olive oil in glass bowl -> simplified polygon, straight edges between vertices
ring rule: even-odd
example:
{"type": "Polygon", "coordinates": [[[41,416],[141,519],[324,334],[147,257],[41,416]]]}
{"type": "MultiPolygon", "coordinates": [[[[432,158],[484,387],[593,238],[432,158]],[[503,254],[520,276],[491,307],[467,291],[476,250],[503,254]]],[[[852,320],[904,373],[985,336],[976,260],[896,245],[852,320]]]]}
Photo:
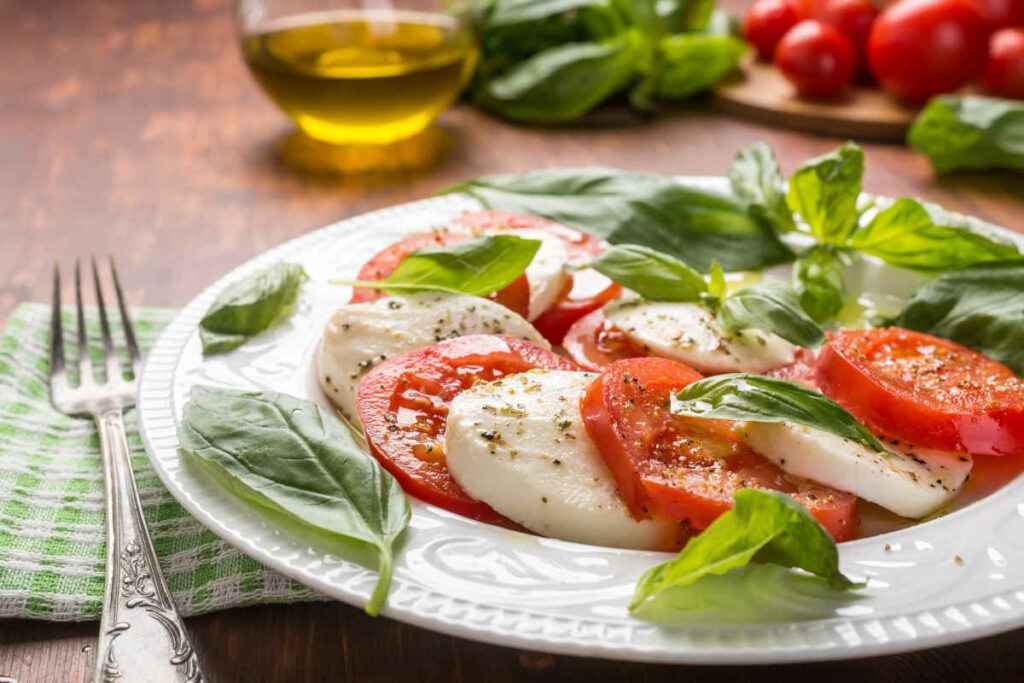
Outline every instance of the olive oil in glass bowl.
{"type": "Polygon", "coordinates": [[[477,47],[466,22],[456,15],[442,10],[441,3],[409,1],[317,2],[310,0],[241,0],[239,7],[242,52],[249,69],[264,91],[310,138],[334,145],[382,146],[404,140],[422,132],[456,99],[475,67],[477,47]]]}

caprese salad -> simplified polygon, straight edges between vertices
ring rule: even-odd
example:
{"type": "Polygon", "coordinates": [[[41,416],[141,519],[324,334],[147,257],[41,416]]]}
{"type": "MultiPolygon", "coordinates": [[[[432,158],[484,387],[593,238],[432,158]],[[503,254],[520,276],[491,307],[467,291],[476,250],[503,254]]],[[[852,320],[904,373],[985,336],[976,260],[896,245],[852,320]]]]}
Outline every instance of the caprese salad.
{"type": "Polygon", "coordinates": [[[362,431],[372,453],[410,495],[473,519],[567,540],[614,547],[672,550],[728,512],[739,489],[781,491],[799,503],[839,542],[858,537],[860,507],[880,507],[909,522],[946,509],[961,494],[978,458],[1024,459],[1024,383],[1008,366],[955,342],[899,327],[859,324],[822,330],[781,283],[725,275],[715,266],[707,276],[654,249],[609,244],[564,225],[527,215],[486,211],[467,214],[431,232],[409,236],[371,258],[360,272],[350,302],[337,309],[324,332],[318,360],[320,386],[342,415],[362,431]]]}

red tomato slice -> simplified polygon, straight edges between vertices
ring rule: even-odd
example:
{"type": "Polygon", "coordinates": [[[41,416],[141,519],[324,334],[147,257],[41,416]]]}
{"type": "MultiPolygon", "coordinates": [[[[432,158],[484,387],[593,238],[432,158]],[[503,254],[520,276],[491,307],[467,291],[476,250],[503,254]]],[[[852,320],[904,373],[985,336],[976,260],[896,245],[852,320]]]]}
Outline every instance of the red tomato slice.
{"type": "Polygon", "coordinates": [[[853,539],[857,529],[856,496],[789,475],[750,449],[735,433],[732,422],[674,416],[668,409],[670,394],[701,378],[700,373],[678,362],[659,358],[636,358],[615,362],[589,387],[581,402],[581,412],[586,428],[615,477],[619,491],[634,517],[642,518],[654,513],[687,522],[696,529],[703,529],[731,507],[735,491],[742,488],[758,488],[786,492],[805,507],[837,541],[853,539]]]}
{"type": "Polygon", "coordinates": [[[478,381],[486,381],[536,368],[579,370],[572,362],[533,344],[516,338],[486,335],[469,335],[419,349],[389,360],[375,367],[360,383],[356,409],[372,453],[398,480],[405,491],[425,501],[465,516],[489,523],[512,524],[485,504],[470,497],[460,488],[447,470],[444,445],[448,408],[454,397],[478,381]]]}
{"type": "Polygon", "coordinates": [[[573,360],[580,366],[588,370],[601,371],[606,366],[618,360],[647,356],[646,350],[634,342],[619,328],[606,319],[600,309],[585,316],[572,325],[563,340],[563,347],[573,360]]]}
{"type": "MultiPolygon", "coordinates": [[[[467,233],[440,230],[429,233],[410,235],[376,254],[360,270],[357,279],[369,281],[381,280],[390,275],[407,256],[420,249],[449,245],[469,239],[473,236],[467,233]]],[[[530,291],[526,276],[522,275],[503,289],[487,297],[524,317],[528,314],[530,291]]],[[[367,288],[354,288],[350,303],[372,302],[387,295],[384,291],[367,288]]]]}
{"type": "Polygon", "coordinates": [[[538,331],[554,345],[562,344],[568,332],[577,321],[601,308],[607,303],[619,297],[622,291],[621,287],[598,273],[589,269],[572,274],[571,282],[557,302],[533,322],[538,331]]]}
{"type": "Polygon", "coordinates": [[[563,240],[569,248],[569,262],[573,265],[584,263],[603,252],[606,246],[602,240],[594,236],[550,220],[536,216],[498,211],[466,212],[456,220],[452,226],[455,231],[466,231],[474,235],[495,233],[527,229],[540,230],[553,234],[563,240]]]}
{"type": "Polygon", "coordinates": [[[1024,383],[1006,366],[954,342],[897,327],[870,330],[846,330],[831,335],[819,358],[818,377],[821,390],[875,430],[923,447],[992,455],[1024,455],[1024,383]]]}

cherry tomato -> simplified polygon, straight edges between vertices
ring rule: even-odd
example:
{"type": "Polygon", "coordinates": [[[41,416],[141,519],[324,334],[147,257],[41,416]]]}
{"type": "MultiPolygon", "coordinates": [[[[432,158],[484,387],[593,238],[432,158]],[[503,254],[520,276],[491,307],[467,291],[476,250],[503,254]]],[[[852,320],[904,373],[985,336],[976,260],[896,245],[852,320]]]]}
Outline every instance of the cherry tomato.
{"type": "Polygon", "coordinates": [[[801,21],[804,9],[794,0],[757,0],[747,11],[744,18],[743,30],[744,38],[755,47],[762,60],[771,60],[779,42],[788,31],[801,21]]]}
{"type": "Polygon", "coordinates": [[[606,319],[602,310],[596,310],[577,321],[566,334],[562,344],[569,356],[580,366],[588,370],[599,371],[614,361],[648,355],[644,349],[636,344],[620,329],[606,319]]]}
{"type": "Polygon", "coordinates": [[[871,0],[828,0],[819,19],[834,27],[850,39],[857,51],[859,60],[866,65],[868,39],[875,20],[879,14],[879,10],[871,0]]]}
{"type": "Polygon", "coordinates": [[[486,381],[536,368],[574,370],[579,368],[570,361],[533,344],[516,338],[486,335],[469,335],[419,349],[385,361],[370,371],[360,383],[357,400],[357,411],[371,452],[398,480],[405,491],[425,501],[474,519],[507,526],[512,524],[485,504],[470,497],[459,487],[448,471],[445,460],[444,441],[448,408],[455,396],[478,381],[486,381]]]}
{"type": "Polygon", "coordinates": [[[989,62],[982,80],[985,89],[998,96],[1017,99],[1024,99],[1024,28],[1006,28],[995,33],[991,38],[989,62]]]}
{"type": "Polygon", "coordinates": [[[924,102],[933,95],[954,91],[978,77],[984,69],[988,52],[988,30],[986,22],[972,0],[902,0],[883,11],[873,26],[868,43],[868,55],[871,71],[884,89],[897,98],[914,103],[924,102]]]}
{"type": "Polygon", "coordinates": [[[816,20],[805,20],[788,32],[776,48],[775,64],[795,87],[800,95],[811,97],[831,97],[837,95],[850,84],[856,65],[856,54],[852,42],[834,27],[816,20]]]}
{"type": "Polygon", "coordinates": [[[818,363],[818,380],[820,389],[876,431],[922,447],[991,455],[1024,455],[1024,380],[1018,379],[1009,368],[959,344],[929,335],[898,328],[882,328],[869,330],[846,330],[833,334],[821,352],[818,363]]]}
{"type": "Polygon", "coordinates": [[[1020,0],[973,0],[988,24],[991,31],[1014,26],[1020,27],[1024,25],[1024,1],[1020,0]]]}
{"type": "Polygon", "coordinates": [[[681,363],[661,358],[636,358],[614,362],[590,385],[581,402],[581,414],[588,432],[616,480],[617,489],[633,515],[641,519],[653,513],[688,523],[696,529],[703,529],[731,507],[734,492],[741,488],[758,488],[785,492],[803,505],[838,541],[852,538],[857,531],[856,497],[785,473],[749,448],[737,435],[732,422],[675,416],[668,409],[670,395],[701,377],[698,372],[681,363]]]}

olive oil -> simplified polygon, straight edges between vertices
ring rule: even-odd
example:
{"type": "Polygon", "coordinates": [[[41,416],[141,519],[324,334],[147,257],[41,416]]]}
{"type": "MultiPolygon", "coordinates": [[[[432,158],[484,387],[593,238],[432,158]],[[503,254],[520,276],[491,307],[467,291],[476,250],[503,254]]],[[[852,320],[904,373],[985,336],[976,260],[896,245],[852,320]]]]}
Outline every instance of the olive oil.
{"type": "Polygon", "coordinates": [[[458,95],[475,66],[476,48],[471,34],[452,17],[441,14],[406,12],[343,11],[295,16],[242,39],[243,57],[258,82],[274,102],[312,138],[335,144],[384,145],[416,135],[427,127],[458,95]]]}

